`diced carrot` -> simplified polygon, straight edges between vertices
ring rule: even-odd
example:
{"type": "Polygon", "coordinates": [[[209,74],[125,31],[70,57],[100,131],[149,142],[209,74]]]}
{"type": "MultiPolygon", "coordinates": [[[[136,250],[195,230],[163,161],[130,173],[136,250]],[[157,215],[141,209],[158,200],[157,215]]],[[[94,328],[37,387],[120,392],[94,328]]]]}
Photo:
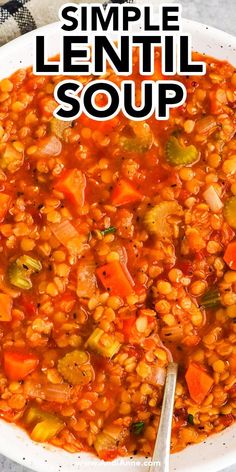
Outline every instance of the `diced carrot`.
{"type": "Polygon", "coordinates": [[[232,414],[225,414],[227,415],[223,415],[220,419],[221,423],[226,427],[230,426],[234,421],[234,415],[232,414]]]}
{"type": "Polygon", "coordinates": [[[7,322],[11,321],[12,317],[12,309],[13,301],[11,296],[6,294],[0,294],[0,321],[3,322],[7,322]]]}
{"type": "Polygon", "coordinates": [[[236,240],[235,240],[228,244],[228,245],[224,254],[224,256],[223,258],[226,263],[231,269],[236,270],[236,240]]]}
{"type": "Polygon", "coordinates": [[[198,230],[194,228],[190,228],[186,234],[187,240],[190,250],[198,253],[203,249],[205,248],[206,244],[201,234],[198,230]]]}
{"type": "Polygon", "coordinates": [[[212,378],[204,371],[202,367],[194,363],[190,363],[190,364],[185,375],[185,377],[188,387],[189,392],[191,397],[196,403],[201,404],[207,395],[211,388],[214,382],[212,378]]]}
{"type": "Polygon", "coordinates": [[[12,200],[12,199],[9,195],[4,193],[0,193],[0,223],[2,223],[3,222],[8,211],[10,207],[12,200]]]}
{"type": "Polygon", "coordinates": [[[35,302],[31,295],[25,294],[27,293],[22,293],[20,300],[20,302],[22,305],[23,311],[27,318],[36,315],[37,311],[37,307],[35,302]]]}
{"type": "Polygon", "coordinates": [[[117,184],[112,193],[112,202],[115,206],[119,206],[135,202],[142,200],[143,196],[138,190],[136,190],[132,184],[125,180],[121,179],[117,184]]]}
{"type": "Polygon", "coordinates": [[[236,383],[234,383],[228,391],[228,395],[229,394],[231,398],[236,399],[236,383]]]}
{"type": "Polygon", "coordinates": [[[214,90],[209,92],[210,106],[210,111],[213,115],[217,115],[223,112],[223,108],[222,103],[217,100],[217,98],[216,89],[214,92],[214,90]]]}
{"type": "Polygon", "coordinates": [[[125,265],[118,261],[113,261],[103,266],[98,268],[96,272],[105,289],[109,291],[111,295],[116,295],[122,297],[126,297],[134,292],[133,288],[134,282],[129,272],[125,265]]]}
{"type": "Polygon", "coordinates": [[[139,281],[136,282],[135,280],[135,293],[139,296],[143,295],[145,294],[147,290],[144,284],[143,286],[139,281]]]}
{"type": "Polygon", "coordinates": [[[71,169],[73,170],[68,170],[63,173],[55,185],[55,189],[63,193],[66,199],[67,199],[78,208],[80,209],[84,204],[86,181],[85,175],[77,169],[71,169]]]}
{"type": "Polygon", "coordinates": [[[37,357],[33,354],[25,352],[17,351],[12,351],[8,350],[10,351],[5,351],[3,355],[4,359],[4,368],[6,375],[10,380],[14,380],[16,381],[24,379],[24,378],[35,370],[37,366],[39,361],[37,357]]]}
{"type": "Polygon", "coordinates": [[[182,428],[188,424],[186,419],[182,418],[177,418],[179,419],[174,420],[173,424],[172,429],[173,432],[177,432],[180,428],[182,428]]]}
{"type": "Polygon", "coordinates": [[[230,357],[229,359],[230,369],[232,373],[232,374],[236,374],[236,353],[233,353],[230,357]]]}
{"type": "Polygon", "coordinates": [[[118,450],[117,449],[111,450],[104,450],[100,451],[99,456],[103,461],[107,462],[107,461],[109,462],[117,458],[118,454],[118,450]]]}
{"type": "Polygon", "coordinates": [[[122,332],[124,335],[126,343],[127,342],[129,341],[129,338],[131,334],[131,331],[134,325],[136,320],[136,316],[134,315],[132,315],[128,317],[130,318],[125,318],[123,321],[123,327],[122,332]]]}

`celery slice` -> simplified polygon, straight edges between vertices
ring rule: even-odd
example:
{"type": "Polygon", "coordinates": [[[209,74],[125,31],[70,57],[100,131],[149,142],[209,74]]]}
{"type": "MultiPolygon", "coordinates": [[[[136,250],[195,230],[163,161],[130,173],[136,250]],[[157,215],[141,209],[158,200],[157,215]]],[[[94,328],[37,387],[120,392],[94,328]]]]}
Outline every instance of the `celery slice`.
{"type": "Polygon", "coordinates": [[[32,288],[32,283],[27,273],[23,268],[18,266],[16,262],[14,262],[9,266],[8,271],[8,276],[10,283],[14,286],[19,288],[23,290],[28,290],[32,288]]]}
{"type": "Polygon", "coordinates": [[[27,255],[24,255],[19,258],[18,258],[16,262],[18,266],[20,266],[27,270],[30,270],[34,272],[38,272],[42,269],[42,265],[40,261],[32,258],[31,257],[27,255]]]}
{"type": "Polygon", "coordinates": [[[33,429],[31,433],[31,438],[38,442],[42,442],[47,441],[53,437],[61,431],[64,427],[64,423],[62,419],[53,414],[45,412],[41,410],[37,407],[30,407],[26,412],[24,417],[26,424],[30,425],[34,425],[33,429]]]}
{"type": "Polygon", "coordinates": [[[144,219],[144,225],[146,226],[147,230],[150,234],[154,234],[160,238],[169,237],[173,236],[173,231],[171,225],[168,221],[168,217],[172,216],[182,216],[183,212],[182,208],[177,202],[173,201],[162,201],[146,212],[144,219]]]}
{"type": "Polygon", "coordinates": [[[76,350],[67,354],[62,358],[58,362],[58,370],[65,380],[72,385],[86,385],[94,379],[94,371],[92,365],[90,364],[89,353],[82,351],[76,350]]]}
{"type": "Polygon", "coordinates": [[[53,418],[47,419],[43,421],[36,424],[31,433],[31,437],[34,441],[39,442],[45,442],[51,439],[55,436],[63,429],[64,425],[63,421],[56,417],[56,416],[53,418]]]}
{"type": "Polygon", "coordinates": [[[30,276],[35,273],[40,271],[42,268],[41,261],[34,259],[27,255],[23,255],[10,265],[8,269],[8,277],[11,284],[23,290],[28,290],[32,288],[32,283],[30,279],[30,276]]]}
{"type": "Polygon", "coordinates": [[[223,212],[225,219],[230,226],[234,229],[236,229],[236,196],[233,196],[226,201],[224,207],[223,212]]]}
{"type": "Polygon", "coordinates": [[[103,458],[103,453],[108,451],[112,451],[116,449],[116,440],[111,437],[107,434],[103,432],[101,432],[96,435],[95,443],[94,441],[94,447],[99,457],[103,458]]]}
{"type": "Polygon", "coordinates": [[[101,432],[97,434],[95,439],[94,446],[98,456],[105,459],[107,453],[114,451],[120,446],[124,443],[128,435],[128,430],[122,426],[111,424],[105,427],[101,432]]]}
{"type": "Polygon", "coordinates": [[[30,407],[26,412],[24,418],[26,423],[29,424],[36,423],[36,422],[45,420],[47,418],[48,414],[45,412],[36,407],[30,407]]]}
{"type": "Polygon", "coordinates": [[[149,125],[145,122],[131,122],[127,128],[129,132],[130,136],[120,136],[119,141],[120,147],[126,151],[130,152],[143,153],[147,152],[151,147],[153,143],[154,137],[153,139],[153,134],[149,125]]]}
{"type": "Polygon", "coordinates": [[[114,356],[119,350],[121,346],[121,344],[117,341],[113,335],[107,334],[106,335],[106,345],[103,345],[101,341],[101,337],[105,334],[103,330],[99,328],[96,328],[89,338],[87,342],[88,347],[102,355],[102,356],[110,358],[114,356]]]}
{"type": "Polygon", "coordinates": [[[195,163],[198,159],[199,158],[199,154],[195,146],[193,145],[188,146],[184,148],[180,145],[178,140],[176,137],[172,136],[168,139],[166,146],[166,159],[168,163],[172,166],[184,166],[189,165],[195,163]]]}

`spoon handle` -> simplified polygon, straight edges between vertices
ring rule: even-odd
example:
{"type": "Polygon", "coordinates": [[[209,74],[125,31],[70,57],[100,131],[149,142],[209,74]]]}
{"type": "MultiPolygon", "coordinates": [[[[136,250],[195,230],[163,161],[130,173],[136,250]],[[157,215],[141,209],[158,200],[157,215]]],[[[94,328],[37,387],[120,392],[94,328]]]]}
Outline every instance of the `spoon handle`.
{"type": "Polygon", "coordinates": [[[173,412],[178,366],[176,363],[171,362],[168,366],[162,406],[162,408],[158,432],[153,454],[152,463],[149,469],[149,472],[169,472],[170,445],[171,435],[171,431],[173,412]]]}

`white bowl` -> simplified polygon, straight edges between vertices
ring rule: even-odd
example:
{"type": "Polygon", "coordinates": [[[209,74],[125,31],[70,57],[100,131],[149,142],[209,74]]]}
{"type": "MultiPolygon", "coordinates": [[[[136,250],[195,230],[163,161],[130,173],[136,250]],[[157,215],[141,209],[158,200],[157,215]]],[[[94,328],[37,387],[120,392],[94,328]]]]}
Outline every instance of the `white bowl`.
{"type": "MultiPolygon", "coordinates": [[[[110,464],[99,461],[92,455],[85,453],[70,454],[62,450],[50,446],[32,442],[23,430],[1,420],[0,425],[0,452],[9,458],[38,472],[72,472],[77,471],[90,472],[92,467],[96,467],[97,472],[123,469],[128,472],[132,471],[143,472],[148,470],[147,465],[144,458],[135,458],[136,464],[134,468],[133,460],[127,459],[127,465],[121,465],[118,460],[110,464]]],[[[203,443],[188,447],[184,451],[171,455],[171,472],[197,472],[201,470],[209,472],[216,472],[231,465],[236,462],[235,450],[236,440],[236,425],[216,435],[211,436],[203,443]]],[[[59,23],[55,23],[20,37],[0,49],[0,57],[1,61],[0,78],[6,77],[19,68],[33,65],[33,46],[35,34],[40,32],[50,38],[48,52],[50,57],[58,53],[59,23]]],[[[183,20],[183,31],[192,33],[194,50],[236,64],[236,38],[219,30],[188,20],[183,20]]]]}

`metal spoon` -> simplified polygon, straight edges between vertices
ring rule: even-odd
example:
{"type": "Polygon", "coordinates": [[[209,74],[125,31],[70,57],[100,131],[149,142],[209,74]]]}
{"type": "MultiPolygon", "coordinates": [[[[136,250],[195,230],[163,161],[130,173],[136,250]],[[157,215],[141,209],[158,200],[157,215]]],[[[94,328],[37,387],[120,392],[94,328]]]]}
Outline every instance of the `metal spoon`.
{"type": "Polygon", "coordinates": [[[158,432],[154,449],[152,461],[152,464],[149,469],[149,472],[169,472],[170,446],[171,435],[171,431],[173,412],[175,392],[178,367],[177,363],[171,362],[168,366],[162,406],[162,408],[158,432]]]}

